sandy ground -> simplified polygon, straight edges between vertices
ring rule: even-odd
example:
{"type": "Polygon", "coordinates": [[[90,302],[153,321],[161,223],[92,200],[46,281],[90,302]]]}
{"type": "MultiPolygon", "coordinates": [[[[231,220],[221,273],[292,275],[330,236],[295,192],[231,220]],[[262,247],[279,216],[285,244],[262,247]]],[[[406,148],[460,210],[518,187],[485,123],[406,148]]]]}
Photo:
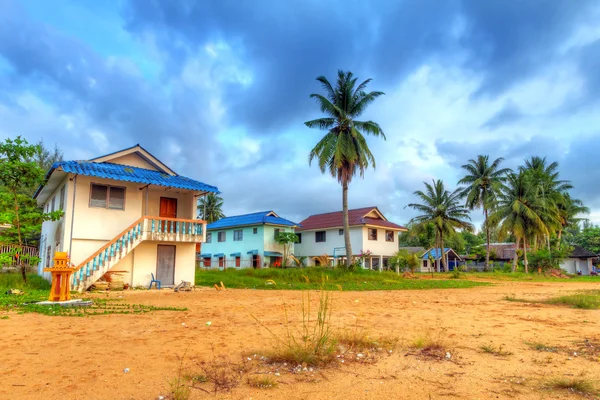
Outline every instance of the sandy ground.
{"type": "MultiPolygon", "coordinates": [[[[276,377],[278,387],[258,390],[243,383],[228,393],[219,392],[216,398],[244,399],[435,399],[452,397],[462,399],[518,399],[569,398],[574,394],[541,389],[540,384],[554,377],[582,377],[600,382],[600,350],[583,349],[583,341],[600,344],[600,311],[580,310],[554,306],[502,301],[507,294],[536,300],[583,289],[600,289],[600,283],[511,283],[469,289],[375,292],[334,292],[333,324],[339,328],[358,325],[369,329],[373,335],[397,336],[401,340],[398,349],[370,364],[348,363],[322,370],[297,373],[281,370],[276,377]],[[451,355],[451,360],[425,360],[407,348],[411,342],[424,335],[443,340],[451,355]],[[481,352],[480,345],[491,344],[513,354],[497,356],[481,352]],[[558,352],[539,352],[526,345],[526,341],[559,347],[558,352]]],[[[299,322],[301,291],[214,290],[199,289],[188,294],[165,291],[111,293],[111,297],[124,296],[129,303],[189,307],[185,312],[159,311],[141,315],[111,315],[80,318],[11,313],[9,319],[0,319],[0,396],[9,399],[152,399],[169,396],[169,383],[177,374],[181,356],[185,354],[183,369],[186,373],[200,375],[200,361],[208,362],[223,355],[236,363],[246,354],[273,346],[272,335],[253,319],[252,315],[277,333],[283,332],[284,302],[292,321],[299,322]]],[[[192,389],[190,399],[215,397],[198,389],[192,389]]]]}

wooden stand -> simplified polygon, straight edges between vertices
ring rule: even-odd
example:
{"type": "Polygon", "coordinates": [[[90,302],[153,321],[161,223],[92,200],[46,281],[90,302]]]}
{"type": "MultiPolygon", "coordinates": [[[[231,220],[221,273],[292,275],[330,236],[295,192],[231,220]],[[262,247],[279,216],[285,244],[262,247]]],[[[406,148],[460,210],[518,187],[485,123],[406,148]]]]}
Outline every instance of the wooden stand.
{"type": "Polygon", "coordinates": [[[69,266],[69,258],[66,252],[56,252],[54,258],[54,263],[53,267],[45,268],[44,272],[51,272],[52,278],[52,284],[49,297],[49,301],[66,301],[70,300],[70,278],[74,270],[75,269],[69,266]]]}

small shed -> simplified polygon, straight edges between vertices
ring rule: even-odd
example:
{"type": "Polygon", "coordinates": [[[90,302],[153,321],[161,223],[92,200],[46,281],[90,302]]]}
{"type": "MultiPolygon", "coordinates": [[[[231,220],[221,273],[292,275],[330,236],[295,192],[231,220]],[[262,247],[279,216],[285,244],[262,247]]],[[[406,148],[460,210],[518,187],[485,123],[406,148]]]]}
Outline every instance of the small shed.
{"type": "Polygon", "coordinates": [[[566,258],[560,263],[560,267],[568,273],[571,274],[576,274],[580,271],[582,275],[590,275],[590,273],[593,269],[592,260],[597,257],[597,255],[579,246],[574,246],[574,248],[570,255],[566,258]]]}
{"type": "Polygon", "coordinates": [[[448,262],[448,270],[452,271],[459,266],[459,263],[465,261],[451,248],[445,248],[442,254],[441,248],[431,248],[424,253],[421,257],[421,272],[433,272],[431,271],[441,272],[443,269],[441,258],[443,254],[446,258],[448,262]]]}

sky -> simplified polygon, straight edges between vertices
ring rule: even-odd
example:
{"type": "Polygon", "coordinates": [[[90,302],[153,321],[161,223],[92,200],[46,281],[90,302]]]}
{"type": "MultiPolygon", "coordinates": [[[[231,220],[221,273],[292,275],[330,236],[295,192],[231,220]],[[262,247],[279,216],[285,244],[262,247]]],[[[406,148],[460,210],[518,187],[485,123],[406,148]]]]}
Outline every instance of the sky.
{"type": "MultiPolygon", "coordinates": [[[[600,7],[598,0],[509,0],[377,0],[369,2],[350,0],[203,0],[133,0],[129,1],[61,0],[0,0],[0,139],[22,135],[26,140],[63,148],[65,159],[88,159],[139,143],[180,174],[217,186],[222,193],[226,216],[272,209],[281,216],[298,222],[311,214],[341,210],[341,188],[335,179],[307,163],[310,150],[326,132],[308,129],[302,122],[323,116],[309,94],[322,92],[316,77],[323,75],[333,81],[339,69],[352,71],[361,81],[372,77],[369,89],[386,92],[360,118],[379,122],[388,140],[367,137],[378,166],[353,180],[349,192],[349,208],[376,206],[392,221],[404,225],[416,214],[406,205],[416,200],[412,193],[433,179],[442,179],[451,191],[462,176],[461,165],[480,154],[505,158],[503,166],[514,168],[535,154],[559,162],[562,179],[570,179],[575,187],[572,193],[590,208],[589,220],[600,224],[600,7]]],[[[476,225],[482,221],[480,211],[471,215],[476,225]]]]}

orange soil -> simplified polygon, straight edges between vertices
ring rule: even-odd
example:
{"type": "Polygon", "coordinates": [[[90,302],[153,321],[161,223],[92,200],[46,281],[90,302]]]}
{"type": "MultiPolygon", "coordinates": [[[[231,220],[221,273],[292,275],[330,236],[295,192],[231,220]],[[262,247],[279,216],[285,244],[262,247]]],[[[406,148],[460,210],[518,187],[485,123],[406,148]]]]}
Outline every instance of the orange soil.
{"type": "MultiPolygon", "coordinates": [[[[400,338],[399,347],[390,355],[385,355],[373,364],[346,363],[327,369],[294,373],[281,369],[274,377],[279,386],[271,389],[252,388],[244,382],[230,392],[220,392],[217,398],[244,399],[435,399],[451,397],[464,399],[513,398],[569,398],[572,394],[539,388],[545,380],[556,377],[583,377],[600,383],[600,349],[582,350],[580,344],[586,339],[600,346],[600,310],[579,310],[555,306],[502,301],[507,294],[536,300],[579,290],[600,288],[599,283],[547,283],[501,282],[494,286],[465,289],[416,291],[334,292],[333,323],[338,328],[358,325],[369,329],[373,335],[393,335],[400,338]],[[443,341],[451,355],[451,360],[436,361],[420,358],[408,345],[423,335],[443,341]],[[505,357],[481,352],[480,345],[491,344],[513,353],[505,357]],[[560,347],[558,352],[539,352],[526,345],[525,341],[560,347]]],[[[10,318],[0,320],[0,396],[13,399],[155,399],[162,395],[169,399],[169,381],[177,375],[179,357],[186,353],[183,366],[186,373],[201,375],[198,363],[214,359],[216,353],[238,362],[243,354],[269,348],[274,343],[271,335],[253,319],[252,314],[275,332],[283,332],[284,301],[292,322],[299,323],[301,291],[276,291],[199,289],[189,293],[175,293],[169,290],[110,293],[111,297],[124,296],[128,303],[188,307],[186,312],[158,311],[141,315],[113,315],[79,318],[9,313],[10,318]]],[[[191,389],[191,399],[215,397],[198,389],[191,389]]],[[[202,384],[209,391],[210,384],[202,384]]]]}

